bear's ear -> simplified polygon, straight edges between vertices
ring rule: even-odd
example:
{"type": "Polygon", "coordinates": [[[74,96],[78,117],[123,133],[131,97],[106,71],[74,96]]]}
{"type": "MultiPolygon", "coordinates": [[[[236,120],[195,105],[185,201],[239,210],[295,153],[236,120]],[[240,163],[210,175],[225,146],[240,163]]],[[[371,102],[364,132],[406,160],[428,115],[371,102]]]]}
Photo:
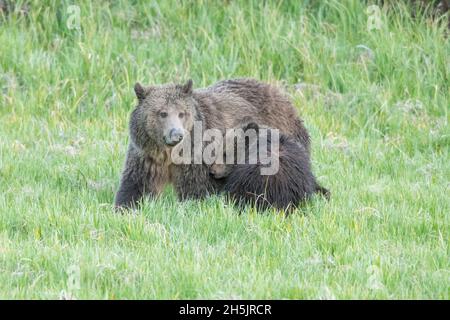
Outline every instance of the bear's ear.
{"type": "Polygon", "coordinates": [[[250,129],[252,129],[256,131],[257,133],[259,129],[259,128],[258,124],[254,122],[251,122],[249,123],[245,126],[243,130],[246,131],[250,129]]]}
{"type": "Polygon", "coordinates": [[[140,101],[144,100],[147,94],[146,89],[138,82],[137,82],[134,87],[134,90],[137,97],[139,101],[140,101]]]}
{"type": "Polygon", "coordinates": [[[187,95],[191,95],[193,91],[193,83],[192,79],[189,79],[182,87],[182,92],[187,95]]]}

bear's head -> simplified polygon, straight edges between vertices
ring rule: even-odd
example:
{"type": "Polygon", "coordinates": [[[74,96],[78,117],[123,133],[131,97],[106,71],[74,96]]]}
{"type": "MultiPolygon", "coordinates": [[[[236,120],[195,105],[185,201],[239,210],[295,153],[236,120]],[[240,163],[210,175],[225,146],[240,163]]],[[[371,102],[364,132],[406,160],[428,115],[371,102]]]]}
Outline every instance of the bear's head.
{"type": "Polygon", "coordinates": [[[136,83],[134,89],[138,100],[138,104],[132,114],[130,121],[130,135],[133,143],[138,147],[144,149],[157,147],[162,148],[172,147],[180,143],[187,134],[192,130],[196,114],[196,103],[193,97],[193,90],[192,79],[185,84],[181,85],[168,84],[170,85],[144,87],[140,83],[136,83]]]}
{"type": "Polygon", "coordinates": [[[216,179],[222,179],[228,177],[236,164],[244,164],[241,162],[247,163],[251,154],[254,156],[257,150],[257,142],[260,126],[249,117],[244,117],[241,125],[227,131],[224,136],[224,140],[222,145],[223,155],[217,155],[222,157],[221,158],[217,157],[215,162],[209,166],[209,171],[211,176],[216,179]]]}

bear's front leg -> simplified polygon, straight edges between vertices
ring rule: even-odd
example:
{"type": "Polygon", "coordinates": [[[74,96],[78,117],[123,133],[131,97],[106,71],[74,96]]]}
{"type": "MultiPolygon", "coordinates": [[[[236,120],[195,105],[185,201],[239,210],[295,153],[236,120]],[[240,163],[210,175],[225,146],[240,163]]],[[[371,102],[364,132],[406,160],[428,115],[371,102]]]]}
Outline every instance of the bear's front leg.
{"type": "Polygon", "coordinates": [[[172,165],[171,169],[173,182],[175,189],[180,200],[195,199],[201,199],[220,191],[220,184],[218,180],[212,178],[209,174],[209,170],[207,166],[203,164],[191,164],[187,165],[181,164],[183,165],[172,165]]]}
{"type": "Polygon", "coordinates": [[[115,201],[115,208],[134,208],[143,196],[148,196],[152,197],[157,196],[168,181],[168,166],[163,163],[159,163],[149,156],[142,154],[130,146],[128,151],[124,169],[123,170],[119,188],[116,194],[115,201]]]}
{"type": "Polygon", "coordinates": [[[126,209],[135,207],[138,201],[142,198],[144,191],[144,187],[143,183],[141,179],[136,179],[134,173],[128,170],[124,170],[121,178],[120,185],[115,197],[115,207],[119,209],[121,208],[126,209]]]}

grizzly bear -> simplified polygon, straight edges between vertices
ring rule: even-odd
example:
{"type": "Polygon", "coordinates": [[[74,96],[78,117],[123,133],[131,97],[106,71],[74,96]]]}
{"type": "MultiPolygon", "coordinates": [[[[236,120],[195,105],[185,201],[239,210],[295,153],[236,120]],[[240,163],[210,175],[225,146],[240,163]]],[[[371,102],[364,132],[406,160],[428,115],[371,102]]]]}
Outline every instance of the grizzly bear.
{"type": "Polygon", "coordinates": [[[192,79],[185,84],[171,84],[144,87],[137,82],[134,88],[138,102],[130,117],[129,128],[130,141],[118,191],[115,198],[115,206],[119,208],[134,207],[143,196],[153,197],[158,195],[166,184],[173,184],[179,199],[200,198],[220,191],[221,183],[209,174],[209,168],[205,163],[192,161],[191,163],[175,163],[172,158],[173,149],[180,143],[189,144],[188,137],[195,135],[193,123],[199,123],[202,129],[216,128],[222,130],[235,127],[243,117],[249,116],[257,122],[264,123],[273,128],[279,129],[282,133],[301,144],[309,154],[310,139],[307,131],[289,99],[274,86],[251,79],[235,79],[222,81],[206,88],[193,90],[192,79]]]}
{"type": "Polygon", "coordinates": [[[234,162],[238,157],[237,138],[242,138],[244,142],[243,149],[239,151],[244,153],[245,162],[240,164],[232,163],[213,163],[210,167],[210,172],[215,179],[225,180],[223,190],[227,197],[239,206],[252,205],[259,210],[264,210],[271,208],[290,211],[316,193],[320,193],[329,199],[329,191],[318,184],[311,170],[309,151],[301,144],[284,134],[273,136],[273,130],[267,130],[266,135],[259,134],[261,130],[257,123],[245,121],[242,126],[240,136],[234,132],[226,133],[224,152],[224,157],[228,158],[231,144],[234,162]],[[278,162],[277,171],[267,175],[262,174],[261,169],[269,164],[261,162],[260,153],[261,148],[267,151],[266,157],[272,159],[274,155],[278,162]],[[256,155],[254,164],[249,162],[249,156],[256,155]],[[255,132],[253,139],[247,132],[255,132]],[[272,148],[276,142],[276,148],[272,148]]]}

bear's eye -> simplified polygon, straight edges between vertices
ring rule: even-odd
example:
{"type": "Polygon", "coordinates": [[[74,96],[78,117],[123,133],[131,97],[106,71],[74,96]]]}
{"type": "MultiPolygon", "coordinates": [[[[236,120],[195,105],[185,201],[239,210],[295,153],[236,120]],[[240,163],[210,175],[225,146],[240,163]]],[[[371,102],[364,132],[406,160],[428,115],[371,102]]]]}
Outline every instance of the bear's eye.
{"type": "Polygon", "coordinates": [[[165,118],[168,116],[167,112],[161,112],[159,113],[160,117],[165,118]]]}
{"type": "Polygon", "coordinates": [[[185,115],[184,113],[179,113],[179,118],[183,118],[185,115]]]}

